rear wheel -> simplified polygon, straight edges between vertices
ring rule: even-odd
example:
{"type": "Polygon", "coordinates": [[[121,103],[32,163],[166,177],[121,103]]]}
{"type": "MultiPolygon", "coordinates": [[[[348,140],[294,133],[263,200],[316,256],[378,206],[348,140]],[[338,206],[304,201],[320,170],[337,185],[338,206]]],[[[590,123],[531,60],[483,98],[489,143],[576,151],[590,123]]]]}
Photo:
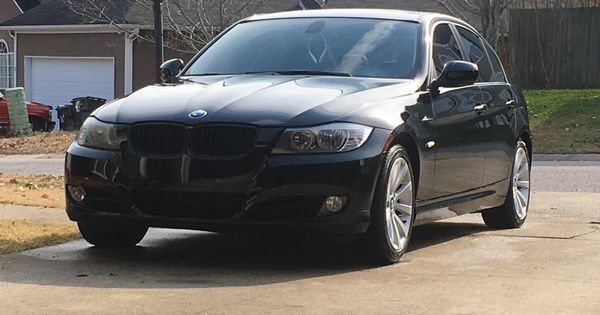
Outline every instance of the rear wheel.
{"type": "Polygon", "coordinates": [[[522,141],[518,141],[513,163],[512,174],[505,204],[500,207],[483,211],[482,216],[484,221],[488,227],[497,229],[518,228],[525,222],[528,212],[530,197],[530,165],[529,156],[526,144],[522,141]]]}
{"type": "Polygon", "coordinates": [[[117,222],[93,221],[83,221],[77,223],[81,234],[87,242],[98,247],[115,248],[133,247],[140,242],[148,231],[148,227],[143,225],[117,222]]]}
{"type": "Polygon", "coordinates": [[[386,157],[385,163],[379,178],[373,204],[370,227],[368,232],[369,248],[372,257],[378,263],[389,264],[398,262],[407,249],[412,231],[414,219],[415,199],[414,178],[408,152],[401,146],[397,145],[391,148],[386,157]]]}
{"type": "Polygon", "coordinates": [[[43,132],[48,131],[47,128],[47,122],[44,120],[38,117],[29,117],[29,121],[32,127],[33,132],[34,131],[38,131],[43,132]]]}

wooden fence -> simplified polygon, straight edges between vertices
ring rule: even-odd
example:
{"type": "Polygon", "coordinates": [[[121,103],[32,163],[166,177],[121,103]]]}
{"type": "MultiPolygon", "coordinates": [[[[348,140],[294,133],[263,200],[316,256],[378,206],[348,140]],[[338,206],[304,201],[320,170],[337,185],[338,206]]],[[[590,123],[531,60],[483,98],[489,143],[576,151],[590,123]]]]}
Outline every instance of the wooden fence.
{"type": "Polygon", "coordinates": [[[509,62],[509,72],[514,82],[524,87],[531,88],[583,88],[600,87],[600,8],[578,8],[576,9],[515,9],[510,11],[509,62]]]}

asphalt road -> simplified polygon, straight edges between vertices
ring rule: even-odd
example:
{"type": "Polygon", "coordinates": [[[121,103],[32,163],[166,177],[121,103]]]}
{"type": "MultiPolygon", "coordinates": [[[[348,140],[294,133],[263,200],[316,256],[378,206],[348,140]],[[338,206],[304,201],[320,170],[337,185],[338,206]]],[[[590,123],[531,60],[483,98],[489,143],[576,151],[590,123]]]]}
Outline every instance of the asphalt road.
{"type": "Polygon", "coordinates": [[[64,175],[64,156],[54,154],[52,155],[12,155],[0,156],[0,173],[22,175],[64,175]]]}
{"type": "MultiPolygon", "coordinates": [[[[583,156],[590,161],[571,161],[569,156],[565,157],[558,157],[563,161],[535,161],[532,170],[532,185],[539,191],[572,192],[600,192],[600,155],[595,156],[583,156]]],[[[11,174],[28,175],[35,174],[62,175],[64,171],[64,160],[62,156],[58,155],[40,155],[38,156],[8,156],[0,157],[0,172],[6,174],[11,174]]],[[[546,156],[540,156],[540,158],[545,160],[550,159],[546,156]]]]}

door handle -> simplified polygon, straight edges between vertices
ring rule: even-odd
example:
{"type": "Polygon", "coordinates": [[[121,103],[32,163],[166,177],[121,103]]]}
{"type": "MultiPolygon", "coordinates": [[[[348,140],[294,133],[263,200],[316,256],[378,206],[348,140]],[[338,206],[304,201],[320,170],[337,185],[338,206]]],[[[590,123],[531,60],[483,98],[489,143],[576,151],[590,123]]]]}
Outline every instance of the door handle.
{"type": "Polygon", "coordinates": [[[484,111],[488,110],[488,105],[486,104],[479,104],[474,107],[474,111],[479,112],[479,113],[484,111]]]}
{"type": "Polygon", "coordinates": [[[510,108],[514,107],[517,103],[515,100],[509,100],[507,101],[506,102],[506,106],[510,108]]]}

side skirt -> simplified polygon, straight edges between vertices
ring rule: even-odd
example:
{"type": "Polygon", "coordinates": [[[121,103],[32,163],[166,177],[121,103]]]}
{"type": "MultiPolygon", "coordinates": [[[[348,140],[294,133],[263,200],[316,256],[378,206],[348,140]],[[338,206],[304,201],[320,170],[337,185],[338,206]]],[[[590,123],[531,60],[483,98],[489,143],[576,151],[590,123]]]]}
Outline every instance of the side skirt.
{"type": "Polygon", "coordinates": [[[417,215],[415,219],[415,225],[420,225],[437,221],[461,215],[480,211],[501,206],[505,201],[508,189],[509,179],[504,180],[482,187],[473,190],[449,196],[423,201],[417,201],[417,215]]]}

